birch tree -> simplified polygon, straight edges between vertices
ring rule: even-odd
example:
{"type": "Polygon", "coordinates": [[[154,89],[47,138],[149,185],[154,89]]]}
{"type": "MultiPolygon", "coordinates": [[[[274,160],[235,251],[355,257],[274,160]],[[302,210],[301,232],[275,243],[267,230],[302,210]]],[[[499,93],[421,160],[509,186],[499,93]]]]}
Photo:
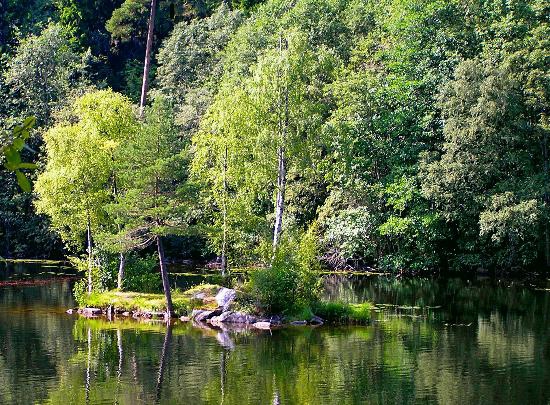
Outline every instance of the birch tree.
{"type": "MultiPolygon", "coordinates": [[[[204,161],[197,166],[210,167],[217,175],[218,187],[212,191],[218,193],[217,204],[225,211],[223,200],[227,201],[227,178],[230,172],[234,201],[243,201],[242,205],[234,204],[234,209],[245,207],[245,201],[252,206],[250,214],[258,216],[259,209],[266,215],[267,223],[271,223],[271,242],[273,250],[277,249],[285,224],[285,203],[287,182],[289,173],[301,173],[303,168],[311,165],[315,154],[320,152],[320,127],[326,112],[326,106],[317,99],[321,73],[330,76],[334,63],[332,56],[322,51],[316,52],[310,48],[304,35],[297,31],[288,30],[272,38],[272,46],[262,54],[247,76],[226,76],[222,82],[221,89],[209,111],[208,119],[204,121],[203,130],[195,139],[196,159],[204,161]],[[210,166],[204,163],[205,149],[211,148],[213,144],[217,146],[215,154],[210,154],[210,166]]],[[[257,230],[257,234],[266,235],[265,231],[257,230]]],[[[236,217],[236,209],[230,216],[236,217]]]]}
{"type": "Polygon", "coordinates": [[[35,187],[38,197],[35,204],[38,212],[48,215],[51,220],[51,225],[68,245],[77,250],[85,240],[88,259],[88,293],[92,288],[92,271],[94,256],[94,235],[113,226],[113,219],[106,214],[105,206],[113,200],[113,175],[120,145],[132,137],[136,129],[136,120],[130,103],[126,98],[109,90],[104,90],[85,95],[76,101],[69,113],[70,118],[66,122],[61,122],[46,132],[44,136],[46,157],[46,164],[43,172],[39,174],[35,187]]]}

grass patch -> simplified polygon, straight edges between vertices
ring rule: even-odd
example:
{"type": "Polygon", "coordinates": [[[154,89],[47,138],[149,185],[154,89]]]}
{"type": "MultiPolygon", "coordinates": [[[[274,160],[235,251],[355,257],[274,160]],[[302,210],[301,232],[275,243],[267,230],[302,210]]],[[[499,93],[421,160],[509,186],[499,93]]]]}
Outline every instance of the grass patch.
{"type": "Polygon", "coordinates": [[[374,305],[370,302],[366,302],[359,304],[351,304],[340,302],[329,302],[323,301],[316,303],[312,309],[315,314],[329,323],[343,324],[358,323],[368,323],[372,318],[372,310],[374,309],[374,305]]]}
{"type": "Polygon", "coordinates": [[[36,259],[9,259],[0,257],[0,261],[8,263],[12,263],[16,264],[18,263],[31,264],[35,264],[55,266],[66,266],[68,265],[68,261],[62,260],[58,260],[36,259]]]}
{"type": "MultiPolygon", "coordinates": [[[[110,306],[125,311],[139,311],[143,312],[160,311],[166,311],[166,304],[164,294],[128,292],[123,292],[115,290],[99,293],[83,294],[80,304],[81,307],[91,307],[104,309],[110,306]]],[[[173,307],[176,314],[181,315],[190,313],[194,307],[213,308],[217,307],[214,296],[221,286],[210,284],[201,284],[183,292],[178,290],[172,290],[172,297],[173,307]],[[198,293],[204,293],[206,297],[204,301],[192,298],[198,293]]]]}

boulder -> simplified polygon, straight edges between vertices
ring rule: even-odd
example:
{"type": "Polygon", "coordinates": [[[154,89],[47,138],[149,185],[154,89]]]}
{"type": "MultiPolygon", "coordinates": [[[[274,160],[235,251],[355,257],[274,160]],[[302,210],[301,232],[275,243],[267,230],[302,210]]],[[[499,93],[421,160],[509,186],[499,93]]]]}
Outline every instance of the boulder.
{"type": "Polygon", "coordinates": [[[184,322],[188,322],[192,319],[190,317],[186,316],[181,316],[180,319],[180,321],[184,322]]]}
{"type": "Polygon", "coordinates": [[[313,325],[319,325],[319,326],[324,324],[324,320],[323,319],[319,317],[314,315],[310,320],[309,323],[313,325]]]}
{"type": "Polygon", "coordinates": [[[129,315],[130,317],[130,312],[128,311],[124,311],[123,313],[122,311],[122,316],[128,317],[129,315]]]}
{"type": "Polygon", "coordinates": [[[222,322],[226,323],[245,324],[253,324],[257,322],[258,321],[257,317],[250,315],[242,313],[236,312],[231,312],[230,314],[226,316],[222,322]]]}
{"type": "Polygon", "coordinates": [[[290,324],[296,326],[300,326],[307,325],[307,321],[303,320],[298,320],[290,322],[290,324]]]}
{"type": "Polygon", "coordinates": [[[224,311],[226,312],[222,312],[220,315],[210,318],[210,322],[213,324],[219,324],[224,322],[233,312],[231,311],[224,311]]]}
{"type": "Polygon", "coordinates": [[[206,310],[193,310],[192,319],[196,320],[194,321],[202,322],[206,317],[212,313],[212,311],[206,310]],[[197,313],[194,312],[197,311],[197,313]]]}
{"type": "Polygon", "coordinates": [[[219,309],[211,310],[203,310],[199,313],[194,316],[192,316],[195,321],[200,322],[205,322],[210,319],[214,317],[218,316],[222,314],[223,310],[222,308],[217,308],[219,309]]]}
{"type": "Polygon", "coordinates": [[[234,289],[230,289],[223,287],[218,291],[218,292],[215,298],[217,303],[219,307],[222,307],[224,311],[227,311],[236,298],[236,292],[234,289]]]}
{"type": "Polygon", "coordinates": [[[157,311],[151,311],[146,314],[146,317],[149,318],[160,319],[164,319],[165,317],[165,312],[157,311]]]}
{"type": "Polygon", "coordinates": [[[193,319],[198,315],[205,311],[206,310],[198,309],[193,309],[191,314],[191,318],[193,319]]]}
{"type": "Polygon", "coordinates": [[[255,323],[254,322],[253,326],[258,329],[266,330],[270,330],[272,325],[271,324],[269,321],[260,321],[255,323]]]}
{"type": "Polygon", "coordinates": [[[101,315],[102,312],[101,309],[97,308],[84,308],[83,310],[82,308],[81,314],[87,317],[97,316],[101,315]]]}

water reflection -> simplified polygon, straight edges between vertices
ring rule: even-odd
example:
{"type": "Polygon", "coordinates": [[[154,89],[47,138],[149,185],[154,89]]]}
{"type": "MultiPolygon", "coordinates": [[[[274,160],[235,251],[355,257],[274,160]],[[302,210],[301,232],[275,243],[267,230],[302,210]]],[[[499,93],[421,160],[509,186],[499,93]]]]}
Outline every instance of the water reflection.
{"type": "Polygon", "coordinates": [[[394,280],[379,278],[337,280],[331,277],[327,282],[327,295],[355,302],[367,299],[386,305],[379,315],[378,321],[367,327],[313,328],[292,328],[272,331],[200,329],[188,323],[140,322],[129,320],[86,319],[65,314],[63,310],[73,305],[69,281],[40,286],[0,288],[0,403],[87,404],[262,404],[457,403],[547,404],[550,397],[550,337],[548,316],[549,294],[515,285],[463,280],[394,280]]]}

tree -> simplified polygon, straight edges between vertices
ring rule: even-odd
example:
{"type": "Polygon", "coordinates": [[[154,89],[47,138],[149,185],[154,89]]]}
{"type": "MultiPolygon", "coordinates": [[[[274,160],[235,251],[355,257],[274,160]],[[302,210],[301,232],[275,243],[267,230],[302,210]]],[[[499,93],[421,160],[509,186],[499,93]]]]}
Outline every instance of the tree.
{"type": "Polygon", "coordinates": [[[22,190],[26,192],[31,192],[31,186],[29,181],[22,170],[23,169],[35,169],[36,165],[33,163],[28,163],[22,162],[21,152],[26,146],[25,141],[30,137],[30,130],[34,125],[36,121],[34,117],[28,117],[21,126],[16,126],[13,130],[11,139],[6,142],[2,141],[0,145],[0,153],[3,154],[5,160],[4,165],[7,170],[11,171],[16,175],[17,181],[22,190]]]}
{"type": "Polygon", "coordinates": [[[120,182],[124,191],[117,196],[116,203],[110,207],[110,211],[124,222],[119,237],[124,245],[137,249],[156,244],[161,274],[166,301],[167,316],[171,316],[173,312],[167,266],[162,238],[167,235],[181,233],[185,226],[185,207],[182,202],[180,189],[186,177],[186,166],[184,156],[181,152],[184,146],[178,136],[178,132],[173,122],[171,106],[165,98],[157,97],[146,114],[139,136],[134,137],[125,143],[121,151],[120,182]]]}
{"type": "MultiPolygon", "coordinates": [[[[201,151],[213,144],[218,146],[210,156],[210,163],[216,167],[208,166],[204,168],[215,173],[210,180],[222,187],[221,200],[215,197],[224,207],[227,200],[227,181],[232,182],[233,198],[255,205],[254,200],[261,201],[264,207],[273,207],[270,217],[274,224],[272,230],[272,244],[274,250],[278,246],[285,216],[285,194],[288,172],[300,170],[320,150],[316,136],[326,111],[323,104],[317,99],[315,90],[319,84],[314,81],[325,75],[330,76],[331,56],[323,52],[315,53],[300,32],[291,31],[281,34],[252,67],[249,76],[226,78],[209,112],[204,131],[195,138],[195,145],[199,148],[198,157],[204,159],[201,151]]],[[[213,192],[220,193],[216,187],[213,192]]]]}
{"type": "Polygon", "coordinates": [[[507,268],[532,265],[546,255],[547,248],[539,243],[542,229],[546,228],[547,209],[548,169],[546,143],[548,128],[544,105],[548,103],[548,86],[537,80],[547,67],[537,56],[546,45],[534,36],[529,42],[533,48],[526,50],[518,47],[516,52],[504,52],[500,55],[489,51],[477,59],[461,62],[455,73],[455,78],[445,88],[441,95],[441,105],[445,121],[444,132],[445,140],[441,158],[425,164],[423,187],[424,194],[434,201],[446,219],[457,227],[460,264],[479,266],[485,262],[507,268]]]}
{"type": "Polygon", "coordinates": [[[50,25],[37,36],[31,36],[21,42],[15,52],[15,56],[9,62],[5,74],[7,86],[10,92],[10,99],[13,105],[10,109],[12,114],[36,117],[38,126],[46,126],[51,123],[52,113],[62,108],[70,93],[85,83],[83,75],[84,67],[82,56],[72,50],[68,39],[59,25],[50,25]]]}
{"type": "Polygon", "coordinates": [[[48,215],[51,221],[51,225],[61,236],[64,241],[74,248],[78,248],[84,239],[86,240],[88,259],[88,292],[92,292],[92,270],[94,258],[94,234],[113,227],[113,219],[107,215],[105,208],[115,197],[114,170],[121,144],[129,141],[136,132],[136,121],[131,105],[126,98],[109,90],[101,90],[83,96],[76,100],[69,112],[70,116],[67,121],[59,123],[44,134],[46,157],[45,168],[36,181],[35,188],[38,198],[35,203],[38,212],[48,215]]]}
{"type": "Polygon", "coordinates": [[[222,3],[210,17],[177,24],[169,37],[162,44],[157,57],[159,65],[157,77],[159,88],[162,94],[173,99],[177,119],[186,137],[190,138],[197,130],[201,120],[210,105],[224,71],[223,52],[233,34],[244,20],[242,13],[230,10],[226,5],[222,3]]]}

